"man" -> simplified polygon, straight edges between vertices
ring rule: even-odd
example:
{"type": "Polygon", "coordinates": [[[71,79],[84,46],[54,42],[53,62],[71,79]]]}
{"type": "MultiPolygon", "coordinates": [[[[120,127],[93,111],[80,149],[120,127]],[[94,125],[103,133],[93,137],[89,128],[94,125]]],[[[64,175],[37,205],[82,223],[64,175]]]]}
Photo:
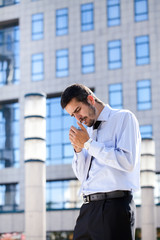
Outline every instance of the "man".
{"type": "Polygon", "coordinates": [[[90,89],[83,85],[78,84],[74,84],[65,89],[61,97],[61,105],[71,116],[76,118],[79,129],[71,125],[69,133],[69,138],[74,148],[73,171],[82,184],[80,192],[83,194],[83,199],[84,203],[81,208],[74,232],[74,240],[116,240],[120,239],[127,240],[134,240],[135,224],[135,206],[133,201],[132,192],[139,189],[140,161],[140,144],[141,140],[138,123],[134,115],[130,111],[113,109],[97,98],[90,89]],[[87,131],[83,124],[87,126],[87,131]]]}

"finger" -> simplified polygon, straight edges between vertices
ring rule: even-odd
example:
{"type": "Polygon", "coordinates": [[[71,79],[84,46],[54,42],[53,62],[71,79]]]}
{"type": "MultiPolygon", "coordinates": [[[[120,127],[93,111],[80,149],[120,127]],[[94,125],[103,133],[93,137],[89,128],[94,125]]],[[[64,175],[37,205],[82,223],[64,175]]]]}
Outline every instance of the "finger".
{"type": "Polygon", "coordinates": [[[86,129],[83,125],[82,123],[78,122],[77,121],[78,126],[83,130],[87,130],[86,129]]]}
{"type": "Polygon", "coordinates": [[[72,139],[70,139],[71,146],[72,145],[74,145],[74,143],[72,139]]]}
{"type": "Polygon", "coordinates": [[[72,143],[74,140],[74,136],[70,134],[69,135],[69,139],[72,143]]]}
{"type": "Polygon", "coordinates": [[[77,132],[77,128],[73,126],[71,126],[70,130],[73,132],[77,132]]]}
{"type": "Polygon", "coordinates": [[[77,128],[76,130],[71,128],[69,132],[69,135],[73,137],[75,136],[76,133],[77,135],[77,128]]]}

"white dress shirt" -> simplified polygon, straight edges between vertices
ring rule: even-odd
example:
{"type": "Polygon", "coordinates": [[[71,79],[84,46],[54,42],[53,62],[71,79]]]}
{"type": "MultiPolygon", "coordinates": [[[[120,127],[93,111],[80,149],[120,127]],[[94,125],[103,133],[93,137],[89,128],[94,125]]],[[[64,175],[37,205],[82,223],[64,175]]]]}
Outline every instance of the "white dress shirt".
{"type": "Polygon", "coordinates": [[[88,150],[84,149],[79,153],[74,153],[74,157],[72,165],[75,174],[82,184],[81,188],[81,192],[86,195],[101,192],[108,192],[116,190],[129,190],[134,191],[139,190],[140,184],[140,148],[141,138],[139,130],[139,125],[137,120],[133,113],[127,110],[122,110],[112,109],[110,106],[106,105],[100,114],[97,120],[102,121],[95,136],[94,137],[94,133],[93,126],[87,129],[89,136],[95,140],[92,141],[88,150]],[[89,177],[87,177],[89,167],[91,159],[91,156],[93,156],[91,167],[89,171],[89,177]]]}

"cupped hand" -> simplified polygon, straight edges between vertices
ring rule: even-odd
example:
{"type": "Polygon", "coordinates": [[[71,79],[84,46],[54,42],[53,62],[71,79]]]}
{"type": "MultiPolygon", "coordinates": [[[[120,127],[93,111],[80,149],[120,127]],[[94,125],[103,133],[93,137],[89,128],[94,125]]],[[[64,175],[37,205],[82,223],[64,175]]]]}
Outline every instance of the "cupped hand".
{"type": "Polygon", "coordinates": [[[80,128],[80,129],[75,128],[77,127],[71,126],[69,133],[69,138],[71,142],[72,145],[76,147],[74,148],[78,148],[78,150],[82,149],[84,146],[84,144],[87,140],[88,142],[89,136],[89,135],[86,129],[82,124],[82,123],[77,122],[77,123],[80,128]]]}

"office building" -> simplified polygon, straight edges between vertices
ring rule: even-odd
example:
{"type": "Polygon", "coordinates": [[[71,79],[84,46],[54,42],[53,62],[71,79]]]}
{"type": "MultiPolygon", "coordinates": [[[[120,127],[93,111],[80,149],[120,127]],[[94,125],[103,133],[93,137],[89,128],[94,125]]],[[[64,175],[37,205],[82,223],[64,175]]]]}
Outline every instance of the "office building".
{"type": "MultiPolygon", "coordinates": [[[[160,126],[159,122],[160,116],[159,104],[160,100],[160,30],[159,26],[160,18],[160,2],[156,0],[46,0],[0,0],[0,223],[0,233],[9,232],[17,232],[21,233],[25,231],[24,217],[25,213],[25,190],[24,137],[24,115],[25,95],[29,93],[45,93],[47,98],[46,103],[47,110],[46,119],[47,124],[46,135],[46,147],[47,151],[46,164],[46,228],[48,239],[53,235],[58,237],[53,239],[71,239],[73,229],[79,210],[81,200],[76,194],[79,188],[79,183],[75,177],[71,166],[73,151],[69,141],[68,134],[70,125],[76,123],[60,106],[60,99],[61,93],[67,86],[76,82],[84,84],[91,88],[100,99],[109,104],[114,108],[123,108],[128,109],[135,113],[139,121],[142,138],[153,138],[155,142],[156,162],[156,179],[155,202],[156,212],[160,211],[160,126]]],[[[141,200],[135,195],[137,206],[138,217],[137,226],[137,237],[141,230],[141,200]]],[[[157,233],[160,237],[160,219],[156,218],[156,225],[157,233]]]]}

